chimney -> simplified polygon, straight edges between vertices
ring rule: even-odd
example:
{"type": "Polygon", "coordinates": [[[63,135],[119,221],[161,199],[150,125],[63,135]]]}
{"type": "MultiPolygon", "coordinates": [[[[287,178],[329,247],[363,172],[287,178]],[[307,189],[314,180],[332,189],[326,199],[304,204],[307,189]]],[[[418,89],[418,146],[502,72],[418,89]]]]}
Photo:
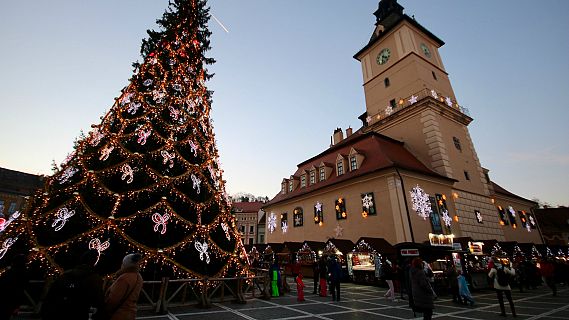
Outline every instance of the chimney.
{"type": "Polygon", "coordinates": [[[333,145],[335,145],[342,141],[343,139],[343,132],[341,128],[337,128],[334,130],[333,137],[333,145]]]}
{"type": "Polygon", "coordinates": [[[353,132],[352,133],[352,128],[350,127],[349,126],[346,130],[346,138],[350,137],[351,136],[353,132]]]}

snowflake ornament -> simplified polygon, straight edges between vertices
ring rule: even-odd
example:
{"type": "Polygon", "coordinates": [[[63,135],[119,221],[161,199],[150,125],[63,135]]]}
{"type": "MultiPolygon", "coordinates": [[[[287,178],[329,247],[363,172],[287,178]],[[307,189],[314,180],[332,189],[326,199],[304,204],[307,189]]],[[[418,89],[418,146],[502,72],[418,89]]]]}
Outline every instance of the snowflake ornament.
{"type": "Polygon", "coordinates": [[[56,215],[56,219],[54,221],[51,226],[55,228],[54,231],[58,231],[62,229],[69,219],[70,218],[75,215],[75,211],[74,210],[70,210],[64,207],[59,209],[56,215]]]}
{"type": "Polygon", "coordinates": [[[142,129],[137,132],[138,137],[137,142],[138,143],[141,145],[145,145],[147,141],[147,139],[150,135],[151,133],[151,129],[146,130],[142,130],[142,129]]]}
{"type": "Polygon", "coordinates": [[[8,238],[3,242],[1,247],[0,250],[0,259],[2,259],[11,246],[17,241],[18,237],[14,238],[8,238]]]}
{"type": "Polygon", "coordinates": [[[63,184],[69,181],[73,175],[79,171],[78,169],[71,167],[69,167],[65,169],[61,176],[58,177],[58,180],[60,184],[63,184]]]}
{"type": "Polygon", "coordinates": [[[204,261],[204,257],[206,262],[208,265],[210,262],[210,257],[208,251],[208,245],[206,241],[205,241],[202,243],[201,243],[197,241],[195,243],[195,247],[198,252],[199,252],[201,261],[204,261]]]}
{"type": "Polygon", "coordinates": [[[275,214],[276,213],[271,212],[271,213],[267,220],[267,226],[270,233],[272,233],[276,230],[277,222],[277,218],[275,214]]]}
{"type": "Polygon", "coordinates": [[[431,94],[433,98],[438,99],[438,95],[436,91],[435,90],[431,90],[431,94]]]}
{"type": "Polygon", "coordinates": [[[167,164],[168,162],[169,168],[173,168],[174,164],[174,159],[176,155],[174,152],[170,153],[168,151],[164,150],[161,151],[161,155],[163,158],[163,164],[167,164]]]}
{"type": "Polygon", "coordinates": [[[96,250],[98,254],[97,261],[96,259],[95,265],[97,265],[101,255],[101,253],[110,247],[110,243],[109,240],[105,241],[106,242],[101,243],[100,239],[96,238],[95,238],[91,240],[90,239],[89,246],[88,244],[90,250],[96,250]]]}
{"type": "Polygon", "coordinates": [[[442,219],[447,227],[450,227],[452,223],[452,219],[449,215],[449,214],[448,210],[444,209],[443,208],[442,215],[442,219]]]}
{"type": "Polygon", "coordinates": [[[413,94],[409,100],[408,100],[410,104],[411,105],[412,105],[416,103],[417,103],[418,99],[418,97],[414,95],[413,94]]]}
{"type": "Polygon", "coordinates": [[[483,219],[481,214],[478,210],[476,213],[476,218],[479,223],[482,223],[483,221],[483,219]]]}
{"type": "Polygon", "coordinates": [[[166,226],[167,222],[170,218],[170,215],[166,212],[163,216],[159,213],[154,213],[152,217],[152,221],[155,223],[154,228],[153,227],[154,232],[160,232],[162,235],[166,233],[166,226]]]}
{"type": "Polygon", "coordinates": [[[391,107],[390,105],[386,107],[385,110],[385,114],[388,116],[392,114],[393,112],[393,110],[392,105],[391,107]]]}
{"type": "Polygon", "coordinates": [[[446,97],[445,99],[445,103],[450,107],[452,107],[452,101],[450,97],[446,97]]]}
{"type": "Polygon", "coordinates": [[[193,189],[195,189],[199,195],[200,193],[200,189],[201,181],[198,177],[193,174],[191,175],[191,179],[193,183],[193,189]]]}
{"type": "Polygon", "coordinates": [[[413,188],[410,192],[412,200],[412,209],[416,211],[419,216],[425,220],[429,217],[432,212],[429,196],[424,190],[417,185],[417,186],[413,188]]]}
{"type": "Polygon", "coordinates": [[[529,219],[531,226],[535,226],[535,221],[533,217],[531,216],[529,216],[529,219]]]}
{"type": "Polygon", "coordinates": [[[512,217],[516,217],[516,212],[512,206],[510,206],[509,205],[508,210],[512,217]]]}
{"type": "Polygon", "coordinates": [[[373,200],[370,196],[366,194],[362,199],[362,205],[367,209],[368,209],[374,205],[373,200]]]}
{"type": "Polygon", "coordinates": [[[121,175],[121,180],[127,180],[127,184],[129,184],[133,182],[133,177],[134,173],[133,170],[129,164],[125,164],[121,167],[122,177],[121,175]]]}
{"type": "Polygon", "coordinates": [[[99,158],[99,160],[104,161],[106,161],[109,157],[111,153],[114,149],[114,146],[110,145],[102,149],[101,150],[101,155],[99,158]]]}
{"type": "Polygon", "coordinates": [[[288,225],[287,221],[282,221],[281,224],[281,229],[283,233],[286,233],[288,230],[288,225]]]}

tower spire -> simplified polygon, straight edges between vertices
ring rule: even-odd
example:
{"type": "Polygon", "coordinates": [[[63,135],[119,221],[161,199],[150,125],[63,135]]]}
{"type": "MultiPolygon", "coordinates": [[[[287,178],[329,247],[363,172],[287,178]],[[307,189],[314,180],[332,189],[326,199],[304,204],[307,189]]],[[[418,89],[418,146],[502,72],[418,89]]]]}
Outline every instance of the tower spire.
{"type": "Polygon", "coordinates": [[[381,0],[378,5],[378,9],[373,13],[376,17],[376,26],[381,25],[387,29],[394,25],[403,15],[404,7],[397,3],[397,0],[381,0]]]}

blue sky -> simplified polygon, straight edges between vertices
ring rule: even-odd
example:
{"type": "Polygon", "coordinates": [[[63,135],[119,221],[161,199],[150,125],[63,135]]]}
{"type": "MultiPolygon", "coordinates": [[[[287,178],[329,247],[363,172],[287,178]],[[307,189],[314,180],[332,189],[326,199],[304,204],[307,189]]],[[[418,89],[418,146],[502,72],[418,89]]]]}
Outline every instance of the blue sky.
{"type": "MultiPolygon", "coordinates": [[[[230,30],[228,34],[212,20],[209,27],[213,33],[211,54],[218,62],[209,69],[216,74],[207,86],[215,91],[212,118],[229,193],[245,192],[272,197],[278,192],[282,178],[290,176],[300,162],[328,148],[333,128],[361,127],[357,116],[365,111],[360,64],[351,57],[367,43],[374,26],[378,0],[341,1],[337,0],[273,0],[211,0],[212,13],[230,30]]],[[[521,196],[569,206],[569,107],[569,18],[569,1],[560,0],[534,1],[530,0],[476,1],[437,0],[429,1],[399,0],[407,13],[445,42],[440,52],[459,103],[468,107],[474,120],[469,127],[480,161],[495,182],[521,196]]],[[[29,1],[2,0],[0,7],[0,166],[25,172],[49,174],[52,160],[60,163],[72,149],[73,141],[81,130],[87,131],[109,108],[132,74],[131,62],[138,60],[141,40],[167,6],[167,0],[29,1]]]]}

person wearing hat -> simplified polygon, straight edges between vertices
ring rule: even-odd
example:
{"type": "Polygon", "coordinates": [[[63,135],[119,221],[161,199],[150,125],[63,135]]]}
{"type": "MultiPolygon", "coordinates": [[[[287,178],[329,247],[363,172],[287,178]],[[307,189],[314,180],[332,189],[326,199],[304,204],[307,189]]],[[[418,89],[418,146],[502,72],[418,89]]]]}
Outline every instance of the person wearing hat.
{"type": "Polygon", "coordinates": [[[109,319],[114,320],[135,320],[137,309],[137,303],[143,284],[143,280],[140,271],[139,263],[142,259],[142,255],[137,253],[126,255],[123,260],[121,269],[117,273],[118,278],[109,288],[106,293],[105,304],[105,312],[109,319]]]}

